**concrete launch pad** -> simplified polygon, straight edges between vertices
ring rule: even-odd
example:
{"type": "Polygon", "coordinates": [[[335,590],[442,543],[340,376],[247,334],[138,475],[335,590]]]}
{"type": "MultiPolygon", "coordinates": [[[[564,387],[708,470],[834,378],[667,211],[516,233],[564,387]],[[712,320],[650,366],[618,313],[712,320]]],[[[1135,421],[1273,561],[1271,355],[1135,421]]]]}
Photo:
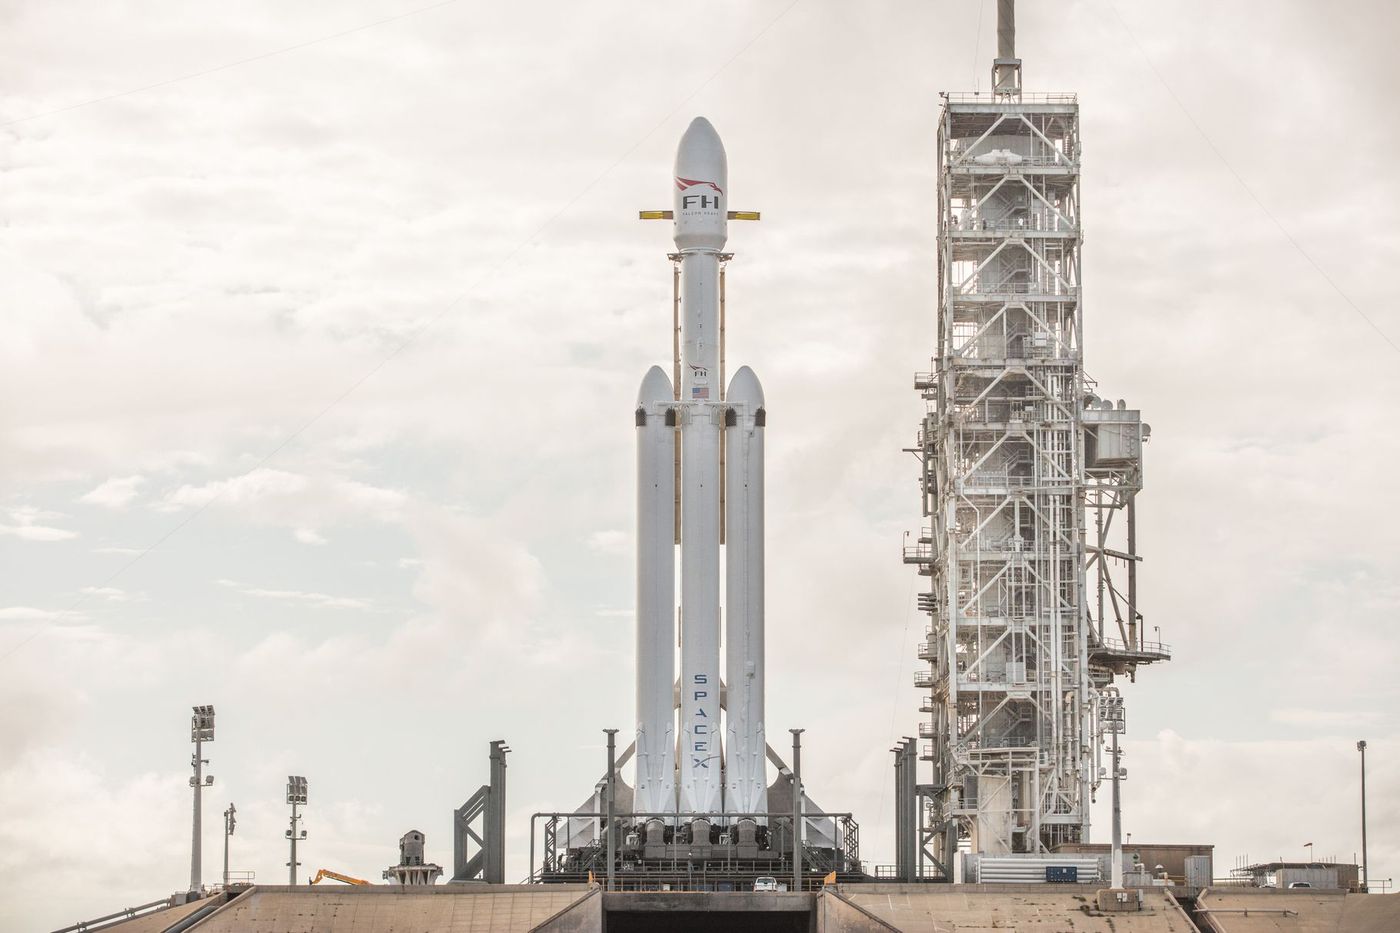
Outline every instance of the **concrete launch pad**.
{"type": "Polygon", "coordinates": [[[472,885],[430,886],[376,885],[359,887],[289,886],[258,885],[102,928],[117,933],[171,933],[188,930],[197,933],[401,933],[405,931],[450,931],[454,933],[483,933],[487,931],[574,930],[599,930],[599,926],[549,925],[598,891],[586,885],[472,885]],[[212,904],[215,909],[186,927],[187,919],[212,904]]]}
{"type": "Polygon", "coordinates": [[[1350,893],[1339,890],[1307,889],[1267,889],[1247,887],[1209,888],[1199,896],[1197,919],[1202,929],[1220,933],[1391,933],[1400,929],[1400,896],[1350,893]]]}
{"type": "MultiPolygon", "coordinates": [[[[1098,909],[1098,885],[977,885],[865,883],[836,885],[805,893],[713,892],[605,892],[595,885],[455,885],[420,887],[389,885],[345,888],[253,886],[223,902],[223,895],[195,904],[215,906],[211,912],[174,908],[104,928],[119,933],[361,933],[533,931],[548,933],[625,933],[642,930],[691,931],[810,931],[814,933],[871,933],[894,930],[940,933],[997,930],[1042,933],[1193,933],[1197,929],[1165,888],[1144,889],[1142,910],[1105,912],[1098,909]]],[[[1400,898],[1301,892],[1303,896],[1253,894],[1251,915],[1225,913],[1241,894],[1229,891],[1212,901],[1221,911],[1217,933],[1251,933],[1255,931],[1370,933],[1393,929],[1400,912],[1381,910],[1392,903],[1400,910],[1400,898]],[[1285,903],[1296,908],[1292,915],[1262,913],[1260,909],[1285,903]]]]}

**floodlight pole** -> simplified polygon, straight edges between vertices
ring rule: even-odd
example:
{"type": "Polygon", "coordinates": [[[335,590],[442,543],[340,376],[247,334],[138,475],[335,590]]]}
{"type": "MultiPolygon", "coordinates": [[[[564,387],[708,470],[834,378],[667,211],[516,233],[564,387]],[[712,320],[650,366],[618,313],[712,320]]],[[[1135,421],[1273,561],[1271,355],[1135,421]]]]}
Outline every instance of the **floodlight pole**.
{"type": "MultiPolygon", "coordinates": [[[[203,765],[209,762],[202,757],[202,745],[205,740],[213,741],[214,735],[214,710],[212,706],[198,706],[193,708],[191,723],[191,739],[194,745],[194,751],[192,761],[193,775],[189,781],[193,790],[191,866],[189,893],[199,893],[202,888],[202,791],[206,781],[203,771],[203,765]]],[[[207,779],[208,783],[214,782],[212,776],[207,779]]]]}
{"type": "Polygon", "coordinates": [[[225,821],[224,834],[223,869],[223,889],[227,889],[229,885],[229,840],[234,831],[236,823],[235,817],[236,811],[235,805],[231,802],[224,814],[225,821]]]}
{"type": "Polygon", "coordinates": [[[299,864],[297,860],[297,826],[299,819],[296,801],[291,801],[291,808],[290,829],[288,835],[290,842],[289,879],[289,885],[296,886],[296,870],[299,864]]]}
{"type": "Polygon", "coordinates": [[[1123,888],[1123,857],[1121,827],[1121,790],[1119,732],[1116,728],[1112,734],[1112,823],[1111,888],[1118,889],[1123,888]]]}
{"type": "Polygon", "coordinates": [[[189,892],[197,892],[202,884],[202,787],[203,783],[202,766],[202,742],[197,737],[194,741],[195,749],[193,759],[193,804],[191,868],[189,892]]]}
{"type": "Polygon", "coordinates": [[[1365,753],[1367,746],[1365,739],[1357,742],[1357,749],[1360,753],[1361,759],[1361,819],[1362,841],[1362,872],[1361,891],[1369,894],[1369,877],[1367,863],[1366,788],[1365,779],[1365,753]]]}
{"type": "Polygon", "coordinates": [[[606,829],[607,857],[607,891],[616,890],[615,868],[616,864],[615,790],[615,737],[619,729],[604,729],[607,736],[607,790],[606,811],[607,825],[606,829]]]}
{"type": "Polygon", "coordinates": [[[307,784],[304,776],[288,776],[286,800],[291,807],[290,827],[286,834],[290,844],[289,873],[289,885],[296,886],[296,870],[299,865],[297,858],[297,841],[307,838],[304,829],[299,833],[297,827],[299,820],[298,806],[307,803],[307,784]]]}
{"type": "Polygon", "coordinates": [[[800,756],[801,752],[801,734],[806,730],[793,728],[789,730],[793,737],[792,786],[793,824],[792,828],[793,846],[793,892],[800,893],[802,889],[803,856],[802,793],[800,756]]]}
{"type": "Polygon", "coordinates": [[[1122,889],[1124,880],[1123,874],[1122,824],[1121,813],[1121,754],[1119,737],[1125,730],[1126,723],[1123,706],[1123,699],[1116,687],[1111,686],[1104,689],[1098,698],[1099,734],[1101,739],[1104,731],[1112,735],[1111,747],[1112,831],[1110,858],[1110,886],[1114,889],[1122,889]]]}

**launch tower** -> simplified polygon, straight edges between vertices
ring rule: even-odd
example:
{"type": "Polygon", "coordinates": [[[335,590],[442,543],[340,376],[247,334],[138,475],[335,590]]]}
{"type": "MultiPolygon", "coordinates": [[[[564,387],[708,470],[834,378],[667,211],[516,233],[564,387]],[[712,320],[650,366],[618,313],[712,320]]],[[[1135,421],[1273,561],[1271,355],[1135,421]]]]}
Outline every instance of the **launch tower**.
{"type": "Polygon", "coordinates": [[[984,856],[1038,853],[1090,838],[1089,802],[1105,773],[1100,764],[1099,694],[1118,675],[1134,676],[1137,665],[1170,658],[1160,641],[1146,641],[1138,602],[1135,498],[1143,483],[1141,447],[1149,432],[1137,411],[1099,398],[1083,367],[1079,109],[1075,95],[1022,93],[1020,60],[1015,57],[1013,0],[999,0],[998,54],[990,94],[943,94],[938,151],[938,320],[932,372],[917,374],[915,384],[928,404],[914,452],[920,460],[922,511],[928,523],[904,548],[904,560],[930,579],[919,605],[930,619],[915,685],[924,690],[921,760],[932,762],[932,783],[920,784],[919,875],[933,862],[947,875],[958,844],[984,856]]]}

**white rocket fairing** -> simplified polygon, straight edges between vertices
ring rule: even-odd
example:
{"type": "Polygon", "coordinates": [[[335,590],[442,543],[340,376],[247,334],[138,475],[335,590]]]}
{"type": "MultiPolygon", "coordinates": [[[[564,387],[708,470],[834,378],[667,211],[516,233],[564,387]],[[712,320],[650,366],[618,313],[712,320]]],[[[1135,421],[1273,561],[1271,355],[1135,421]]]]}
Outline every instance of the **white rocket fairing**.
{"type": "Polygon", "coordinates": [[[674,170],[674,238],[681,264],[682,353],[680,390],[675,393],[664,372],[654,367],[645,379],[638,399],[637,812],[758,813],[766,811],[765,741],[763,727],[763,395],[755,375],[745,367],[735,374],[729,399],[720,399],[719,258],[727,239],[727,163],[722,143],[708,120],[696,118],[680,140],[674,170]],[[679,728],[675,726],[670,690],[674,668],[673,444],[676,429],[680,431],[680,622],[679,728]],[[727,444],[727,529],[727,727],[721,725],[720,614],[720,444],[727,444]]]}

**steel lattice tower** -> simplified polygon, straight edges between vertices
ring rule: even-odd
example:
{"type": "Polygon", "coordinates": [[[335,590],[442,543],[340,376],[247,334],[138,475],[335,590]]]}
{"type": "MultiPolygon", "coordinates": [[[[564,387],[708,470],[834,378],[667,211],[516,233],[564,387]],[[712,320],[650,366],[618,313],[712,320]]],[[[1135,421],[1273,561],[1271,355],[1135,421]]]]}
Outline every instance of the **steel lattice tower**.
{"type": "Polygon", "coordinates": [[[1083,312],[1080,299],[1080,124],[1076,96],[1023,94],[1005,0],[992,91],[984,95],[944,94],[939,129],[938,330],[932,371],[915,377],[928,406],[915,451],[922,465],[922,511],[928,522],[903,557],[931,579],[919,605],[931,617],[916,685],[925,690],[922,759],[933,764],[932,784],[921,785],[920,875],[930,859],[947,866],[960,840],[980,854],[1036,853],[1089,838],[1089,804],[1102,776],[1096,695],[1117,675],[1170,655],[1163,644],[1144,641],[1136,588],[1135,494],[1142,488],[1141,444],[1148,432],[1137,411],[1099,399],[1083,368],[1083,312]]]}

